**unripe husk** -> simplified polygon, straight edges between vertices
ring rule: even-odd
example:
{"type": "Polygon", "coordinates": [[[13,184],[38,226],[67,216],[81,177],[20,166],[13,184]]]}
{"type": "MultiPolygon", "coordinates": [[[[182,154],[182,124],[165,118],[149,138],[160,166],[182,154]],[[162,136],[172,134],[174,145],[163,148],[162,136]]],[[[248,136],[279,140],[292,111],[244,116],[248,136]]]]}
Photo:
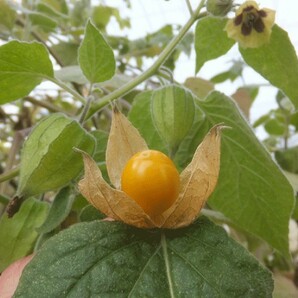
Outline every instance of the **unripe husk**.
{"type": "Polygon", "coordinates": [[[193,95],[190,91],[182,87],[175,85],[169,85],[153,91],[151,99],[151,113],[154,124],[160,136],[169,146],[171,151],[177,150],[182,140],[186,137],[193,124],[195,113],[195,107],[193,95]]]}

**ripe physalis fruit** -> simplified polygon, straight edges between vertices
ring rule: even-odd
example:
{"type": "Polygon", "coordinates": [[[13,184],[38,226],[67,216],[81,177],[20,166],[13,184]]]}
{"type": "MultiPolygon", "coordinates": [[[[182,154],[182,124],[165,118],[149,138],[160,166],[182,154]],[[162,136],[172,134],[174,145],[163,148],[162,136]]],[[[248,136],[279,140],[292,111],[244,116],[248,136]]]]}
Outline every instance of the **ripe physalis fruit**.
{"type": "Polygon", "coordinates": [[[111,187],[103,178],[96,162],[87,153],[77,150],[83,154],[85,176],[79,183],[79,190],[92,205],[110,218],[140,228],[166,228],[173,229],[188,226],[196,219],[201,209],[215,188],[219,174],[220,156],[220,133],[222,126],[218,125],[212,128],[195,151],[193,158],[189,165],[179,174],[169,158],[160,152],[149,150],[146,143],[137,130],[119,110],[114,110],[106,154],[106,162],[108,174],[111,182],[115,188],[111,187]],[[161,168],[158,169],[157,162],[161,168]],[[146,159],[148,163],[145,167],[146,159]]]}
{"type": "Polygon", "coordinates": [[[180,181],[179,174],[173,162],[164,153],[154,150],[146,150],[137,153],[130,158],[123,170],[121,180],[121,189],[131,198],[137,202],[150,217],[155,217],[161,214],[170,207],[171,207],[178,197],[179,193],[180,181]]]}

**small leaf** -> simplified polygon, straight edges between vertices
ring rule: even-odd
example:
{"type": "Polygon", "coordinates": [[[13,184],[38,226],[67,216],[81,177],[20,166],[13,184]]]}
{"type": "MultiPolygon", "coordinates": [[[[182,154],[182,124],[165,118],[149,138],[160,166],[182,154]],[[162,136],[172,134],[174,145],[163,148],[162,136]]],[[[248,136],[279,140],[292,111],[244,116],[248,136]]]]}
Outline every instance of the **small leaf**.
{"type": "Polygon", "coordinates": [[[97,131],[92,131],[91,134],[95,137],[96,141],[97,144],[96,149],[93,155],[94,160],[97,162],[105,162],[106,149],[109,136],[107,132],[99,130],[95,130],[97,131]]]}
{"type": "Polygon", "coordinates": [[[41,120],[32,131],[25,143],[21,155],[21,160],[20,177],[17,194],[20,196],[28,196],[45,192],[49,190],[53,190],[63,186],[79,174],[83,167],[80,155],[73,151],[73,147],[80,148],[92,154],[95,146],[95,139],[83,129],[78,122],[67,117],[62,114],[57,113],[49,116],[41,120]]]}
{"type": "Polygon", "coordinates": [[[273,282],[270,272],[259,264],[243,247],[228,237],[225,231],[212,223],[204,217],[200,217],[194,225],[177,231],[155,232],[136,229],[117,223],[94,221],[94,222],[78,224],[49,239],[25,269],[14,297],[30,298],[35,297],[85,297],[90,296],[111,297],[190,297],[215,298],[219,297],[240,298],[272,298],[273,282]]]}
{"type": "Polygon", "coordinates": [[[15,25],[15,20],[17,15],[16,11],[12,9],[8,3],[8,1],[5,1],[1,0],[0,3],[0,21],[1,33],[9,33],[9,30],[13,29],[14,23],[15,25]]]}
{"type": "Polygon", "coordinates": [[[58,24],[54,19],[42,13],[34,11],[35,12],[30,12],[28,15],[31,22],[33,26],[43,30],[43,31],[48,33],[54,31],[58,24]]]}
{"type": "Polygon", "coordinates": [[[25,256],[31,252],[38,235],[36,228],[40,226],[44,221],[47,215],[48,209],[48,204],[30,198],[23,203],[18,213],[12,218],[8,218],[6,214],[1,217],[0,222],[0,237],[1,241],[0,250],[0,272],[13,262],[25,256]]]}
{"type": "Polygon", "coordinates": [[[239,49],[245,62],[275,86],[279,88],[288,96],[297,109],[298,107],[298,90],[297,86],[298,66],[297,54],[288,36],[287,32],[276,25],[274,25],[269,43],[259,48],[250,48],[244,49],[240,47],[239,49]]]}
{"type": "Polygon", "coordinates": [[[283,169],[289,172],[293,173],[298,174],[298,146],[296,146],[291,148],[283,150],[277,150],[275,153],[275,157],[278,163],[281,167],[283,169]]]}
{"type": "Polygon", "coordinates": [[[204,63],[208,61],[219,57],[223,55],[234,45],[235,41],[229,38],[224,30],[227,20],[226,18],[209,17],[210,16],[199,20],[195,29],[195,40],[196,62],[196,73],[200,70],[204,63]]]}
{"type": "Polygon", "coordinates": [[[0,47],[0,105],[20,98],[27,95],[38,85],[45,79],[53,78],[53,67],[51,61],[50,62],[48,51],[43,44],[35,42],[29,43],[13,40],[0,47]]]}
{"type": "Polygon", "coordinates": [[[287,127],[284,121],[280,121],[280,120],[276,118],[272,118],[267,120],[264,126],[265,129],[269,134],[277,136],[282,136],[286,133],[287,127]]]}
{"type": "Polygon", "coordinates": [[[81,222],[85,222],[89,221],[100,220],[106,218],[106,216],[93,206],[91,205],[86,205],[82,210],[79,216],[81,222]]]}
{"type": "Polygon", "coordinates": [[[84,74],[91,83],[101,82],[110,79],[114,75],[115,71],[115,61],[113,52],[111,48],[107,43],[101,34],[92,23],[90,20],[87,23],[85,31],[85,36],[79,49],[79,64],[84,74]]]}
{"type": "Polygon", "coordinates": [[[151,101],[151,115],[155,126],[163,141],[169,146],[170,152],[176,152],[176,151],[180,144],[187,134],[192,126],[194,120],[195,112],[194,98],[191,92],[177,85],[169,85],[155,90],[152,92],[151,101]]]}
{"type": "Polygon", "coordinates": [[[148,149],[147,145],[145,141],[141,136],[138,131],[121,112],[114,107],[111,128],[108,141],[106,153],[106,162],[108,174],[111,181],[114,186],[118,189],[120,189],[121,183],[121,178],[122,172],[128,160],[136,153],[148,149]]]}
{"type": "Polygon", "coordinates": [[[79,44],[75,42],[69,41],[67,42],[61,41],[56,44],[53,44],[51,47],[56,54],[57,52],[57,54],[61,60],[63,65],[66,66],[71,66],[79,64],[78,63],[77,59],[78,61],[77,55],[78,57],[78,52],[79,44]]]}
{"type": "Polygon", "coordinates": [[[66,218],[71,210],[72,205],[74,200],[74,196],[75,195],[71,194],[71,191],[69,187],[64,187],[66,188],[61,189],[57,195],[56,196],[52,204],[48,215],[45,221],[36,231],[40,234],[44,233],[48,233],[52,231],[62,223],[66,218]]]}

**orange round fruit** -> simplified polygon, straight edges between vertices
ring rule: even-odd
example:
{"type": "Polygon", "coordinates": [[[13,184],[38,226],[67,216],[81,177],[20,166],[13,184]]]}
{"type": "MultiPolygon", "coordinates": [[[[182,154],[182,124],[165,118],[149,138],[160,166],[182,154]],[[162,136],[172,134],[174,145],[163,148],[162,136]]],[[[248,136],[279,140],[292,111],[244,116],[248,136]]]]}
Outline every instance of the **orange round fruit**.
{"type": "Polygon", "coordinates": [[[154,150],[146,150],[135,154],[131,158],[127,163],[122,173],[121,182],[121,188],[129,197],[136,201],[149,216],[152,217],[162,214],[166,210],[173,204],[179,195],[180,181],[179,174],[173,162],[164,153],[154,150]]]}

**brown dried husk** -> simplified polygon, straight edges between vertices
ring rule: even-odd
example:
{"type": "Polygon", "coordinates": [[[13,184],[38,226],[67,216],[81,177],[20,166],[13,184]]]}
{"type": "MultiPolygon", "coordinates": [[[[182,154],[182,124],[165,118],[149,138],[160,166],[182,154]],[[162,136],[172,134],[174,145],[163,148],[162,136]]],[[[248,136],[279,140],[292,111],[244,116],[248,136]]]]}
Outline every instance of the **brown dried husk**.
{"type": "Polygon", "coordinates": [[[198,147],[191,162],[180,175],[180,193],[178,198],[174,204],[162,214],[154,218],[150,218],[136,202],[120,190],[122,172],[128,160],[136,153],[147,149],[147,145],[135,127],[129,122],[127,118],[116,109],[114,109],[110,134],[107,147],[106,158],[108,173],[111,181],[117,189],[112,188],[103,178],[102,174],[95,161],[86,153],[79,150],[83,155],[85,175],[83,179],[79,182],[79,190],[92,205],[109,217],[140,228],[151,228],[155,227],[172,228],[172,229],[187,226],[195,220],[203,206],[214,189],[216,185],[219,173],[220,161],[220,133],[222,126],[218,125],[212,128],[198,147]]]}
{"type": "Polygon", "coordinates": [[[193,222],[197,217],[200,211],[215,188],[218,180],[220,165],[220,133],[223,126],[217,125],[211,129],[197,149],[190,164],[184,169],[180,175],[180,179],[181,187],[179,196],[176,202],[167,210],[163,213],[164,221],[162,227],[167,228],[178,228],[187,226],[193,222]]]}
{"type": "Polygon", "coordinates": [[[141,136],[137,129],[133,126],[125,116],[115,107],[113,110],[112,123],[107,146],[106,157],[106,164],[108,173],[110,180],[114,186],[119,190],[121,186],[121,175],[125,166],[128,161],[135,153],[149,149],[145,141],[141,136]]]}

